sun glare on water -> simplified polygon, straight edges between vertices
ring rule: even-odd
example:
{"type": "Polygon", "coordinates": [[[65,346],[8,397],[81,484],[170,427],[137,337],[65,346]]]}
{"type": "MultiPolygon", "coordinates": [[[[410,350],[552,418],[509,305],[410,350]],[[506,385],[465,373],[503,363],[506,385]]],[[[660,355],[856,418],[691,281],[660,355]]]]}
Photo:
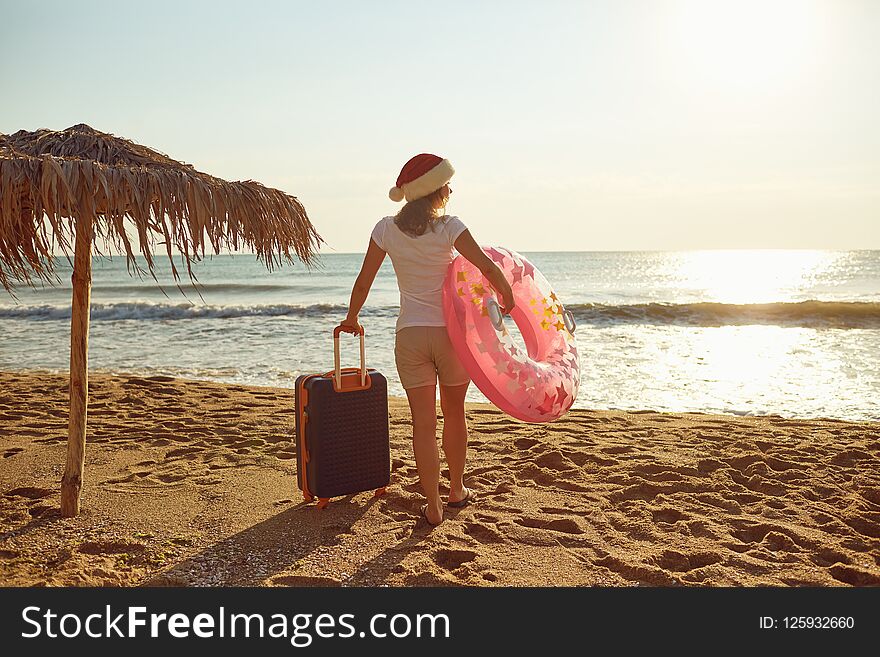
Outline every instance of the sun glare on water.
{"type": "Polygon", "coordinates": [[[733,304],[750,304],[803,301],[802,290],[812,285],[816,278],[834,266],[842,254],[824,251],[746,250],[702,251],[681,254],[677,269],[678,285],[691,290],[699,290],[703,301],[733,304]]]}

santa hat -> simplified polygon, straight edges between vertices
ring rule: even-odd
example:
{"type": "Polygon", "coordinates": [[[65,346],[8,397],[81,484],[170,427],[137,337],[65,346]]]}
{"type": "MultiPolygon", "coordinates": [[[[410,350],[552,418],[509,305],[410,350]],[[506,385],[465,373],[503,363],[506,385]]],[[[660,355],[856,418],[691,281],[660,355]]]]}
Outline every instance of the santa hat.
{"type": "Polygon", "coordinates": [[[408,202],[424,197],[439,189],[449,181],[455,172],[449,161],[436,155],[423,153],[411,158],[403,167],[397,179],[396,184],[389,192],[390,199],[396,203],[404,199],[408,202]]]}

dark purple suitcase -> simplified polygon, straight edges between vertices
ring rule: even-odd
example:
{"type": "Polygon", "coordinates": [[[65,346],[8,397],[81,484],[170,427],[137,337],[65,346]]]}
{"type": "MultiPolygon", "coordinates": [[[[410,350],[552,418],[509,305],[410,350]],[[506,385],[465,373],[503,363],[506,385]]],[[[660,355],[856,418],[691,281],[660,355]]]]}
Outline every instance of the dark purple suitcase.
{"type": "Polygon", "coordinates": [[[334,331],[334,353],[335,369],[325,374],[303,375],[297,378],[295,390],[297,480],[306,502],[318,497],[318,508],[324,508],[332,497],[347,495],[373,489],[380,496],[390,481],[389,423],[386,379],[379,371],[366,368],[364,361],[364,334],[360,334],[361,348],[361,368],[339,368],[339,328],[334,331]]]}

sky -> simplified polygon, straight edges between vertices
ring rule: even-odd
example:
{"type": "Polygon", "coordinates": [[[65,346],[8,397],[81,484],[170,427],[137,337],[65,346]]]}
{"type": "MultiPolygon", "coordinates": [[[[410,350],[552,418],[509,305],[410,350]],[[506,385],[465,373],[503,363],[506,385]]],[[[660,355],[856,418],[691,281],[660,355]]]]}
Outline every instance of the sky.
{"type": "Polygon", "coordinates": [[[61,129],[80,123],[142,143],[226,180],[253,179],[297,196],[327,243],[322,252],[364,252],[375,221],[400,209],[386,196],[404,163],[415,153],[430,152],[449,158],[456,170],[448,213],[460,216],[479,242],[525,251],[777,248],[880,248],[880,3],[867,0],[656,0],[504,2],[339,1],[235,2],[224,1],[76,2],[0,0],[0,132],[42,128],[61,129]]]}

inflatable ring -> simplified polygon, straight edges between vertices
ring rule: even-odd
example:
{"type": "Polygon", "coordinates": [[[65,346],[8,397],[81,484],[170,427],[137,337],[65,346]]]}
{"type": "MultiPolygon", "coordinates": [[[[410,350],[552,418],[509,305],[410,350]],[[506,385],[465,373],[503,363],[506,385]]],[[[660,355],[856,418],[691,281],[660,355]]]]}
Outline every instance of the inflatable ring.
{"type": "Polygon", "coordinates": [[[510,315],[521,333],[526,349],[525,353],[517,346],[504,323],[501,311],[490,284],[476,267],[459,254],[450,265],[443,287],[443,310],[449,337],[460,359],[476,386],[496,406],[513,417],[529,422],[545,422],[557,419],[570,409],[578,393],[580,377],[579,360],[574,333],[576,327],[571,313],[565,310],[545,278],[527,259],[515,252],[499,247],[483,247],[486,254],[500,267],[512,288],[516,304],[510,315]]]}

